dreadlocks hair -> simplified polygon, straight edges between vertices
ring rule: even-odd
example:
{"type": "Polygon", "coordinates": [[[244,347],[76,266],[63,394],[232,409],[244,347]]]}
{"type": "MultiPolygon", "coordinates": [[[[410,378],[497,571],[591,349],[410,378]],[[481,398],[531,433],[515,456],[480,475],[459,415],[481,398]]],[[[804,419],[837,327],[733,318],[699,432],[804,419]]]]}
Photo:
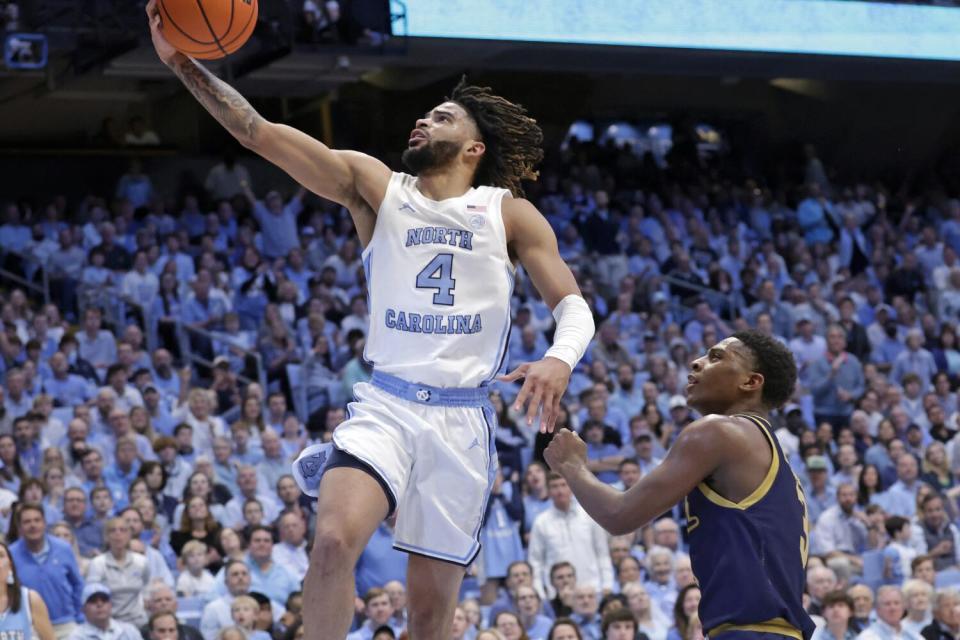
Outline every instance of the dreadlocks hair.
{"type": "Polygon", "coordinates": [[[736,338],[748,348],[753,355],[757,370],[764,378],[761,398],[764,405],[771,409],[776,409],[784,405],[793,393],[797,378],[797,366],[791,351],[774,338],[754,330],[735,332],[732,337],[736,338]]]}
{"type": "Polygon", "coordinates": [[[524,197],[521,180],[536,180],[540,173],[533,168],[543,159],[543,134],[535,119],[526,115],[526,109],[492,93],[491,88],[468,84],[464,75],[448,99],[462,106],[475,121],[486,149],[474,177],[474,186],[489,185],[507,189],[516,197],[524,197]]]}

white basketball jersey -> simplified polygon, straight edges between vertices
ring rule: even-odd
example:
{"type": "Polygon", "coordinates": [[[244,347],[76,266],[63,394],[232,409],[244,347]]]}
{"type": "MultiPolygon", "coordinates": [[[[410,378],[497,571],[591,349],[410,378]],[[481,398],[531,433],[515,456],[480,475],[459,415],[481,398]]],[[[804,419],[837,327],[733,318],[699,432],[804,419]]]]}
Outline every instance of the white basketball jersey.
{"type": "Polygon", "coordinates": [[[492,379],[503,364],[510,327],[514,269],[508,256],[505,231],[501,215],[501,201],[510,191],[486,186],[473,188],[462,196],[441,201],[429,200],[417,190],[415,176],[394,172],[378,213],[373,236],[363,255],[369,290],[370,326],[364,356],[380,370],[406,380],[441,387],[474,387],[492,379]]]}

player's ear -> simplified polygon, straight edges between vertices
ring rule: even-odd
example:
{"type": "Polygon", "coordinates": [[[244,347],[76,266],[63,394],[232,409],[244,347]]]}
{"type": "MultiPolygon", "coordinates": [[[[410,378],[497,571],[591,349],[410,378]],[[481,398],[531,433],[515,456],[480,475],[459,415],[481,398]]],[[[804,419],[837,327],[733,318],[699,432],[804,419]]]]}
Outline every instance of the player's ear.
{"type": "Polygon", "coordinates": [[[749,372],[746,377],[746,378],[740,385],[741,390],[748,392],[753,392],[761,390],[765,379],[761,373],[757,372],[749,372]]]}
{"type": "Polygon", "coordinates": [[[465,150],[466,155],[475,158],[479,160],[485,152],[485,144],[479,140],[472,140],[467,143],[465,150]]]}

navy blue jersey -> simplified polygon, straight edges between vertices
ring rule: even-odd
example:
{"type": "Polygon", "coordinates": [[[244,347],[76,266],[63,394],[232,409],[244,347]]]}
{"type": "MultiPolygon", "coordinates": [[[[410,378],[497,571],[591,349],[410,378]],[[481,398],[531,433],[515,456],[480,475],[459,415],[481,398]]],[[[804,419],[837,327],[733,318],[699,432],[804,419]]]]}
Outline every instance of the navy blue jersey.
{"type": "Polygon", "coordinates": [[[702,481],[687,497],[685,503],[692,569],[699,582],[702,594],[699,611],[704,633],[715,637],[724,632],[736,630],[774,633],[802,640],[810,640],[815,626],[802,607],[808,549],[809,527],[803,489],[788,463],[767,421],[757,416],[740,415],[757,425],[769,441],[773,453],[770,467],[763,481],[754,492],[738,503],[727,500],[702,481]]]}

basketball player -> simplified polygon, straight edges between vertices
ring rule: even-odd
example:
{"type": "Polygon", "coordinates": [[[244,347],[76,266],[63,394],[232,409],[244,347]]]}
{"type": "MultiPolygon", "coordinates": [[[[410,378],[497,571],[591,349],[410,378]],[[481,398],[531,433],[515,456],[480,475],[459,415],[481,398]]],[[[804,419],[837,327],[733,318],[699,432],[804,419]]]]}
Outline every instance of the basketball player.
{"type": "Polygon", "coordinates": [[[772,432],[766,413],[783,405],[792,394],[797,379],[796,365],[791,352],[777,341],[756,331],[743,331],[716,344],[691,364],[687,388],[688,404],[705,416],[683,428],[663,462],[624,493],[599,482],[587,468],[586,445],[572,432],[564,430],[555,436],[544,454],[552,469],[564,476],[582,506],[599,523],[615,535],[632,532],[684,500],[693,571],[703,591],[699,611],[705,633],[713,640],[785,636],[799,640],[809,640],[815,628],[802,606],[808,548],[808,522],[803,490],[772,432]]]}
{"type": "Polygon", "coordinates": [[[332,452],[307,450],[293,466],[302,490],[318,497],[318,523],[304,590],[304,616],[307,639],[343,640],[352,619],[354,596],[353,566],[378,524],[396,510],[395,547],[410,553],[408,579],[411,638],[448,640],[461,580],[479,551],[478,535],[497,465],[493,431],[495,418],[486,390],[502,366],[510,324],[510,302],[517,263],[522,265],[557,320],[554,344],[541,361],[523,364],[501,380],[525,379],[514,406],[525,411],[529,425],[541,411],[541,431],[552,431],[569,376],[595,332],[591,313],[569,269],[559,256],[556,239],[545,219],[522,195],[521,179],[535,179],[534,165],[542,159],[542,131],[522,108],[482,88],[459,83],[450,98],[417,120],[402,159],[415,176],[394,172],[373,157],[350,151],[335,151],[295,129],[266,121],[235,90],[174,49],[164,39],[154,0],[147,7],[156,52],[209,112],[244,145],[280,167],[311,191],[349,209],[362,244],[371,304],[366,356],[375,366],[371,382],[356,385],[348,419],[335,430],[332,452]]]}

